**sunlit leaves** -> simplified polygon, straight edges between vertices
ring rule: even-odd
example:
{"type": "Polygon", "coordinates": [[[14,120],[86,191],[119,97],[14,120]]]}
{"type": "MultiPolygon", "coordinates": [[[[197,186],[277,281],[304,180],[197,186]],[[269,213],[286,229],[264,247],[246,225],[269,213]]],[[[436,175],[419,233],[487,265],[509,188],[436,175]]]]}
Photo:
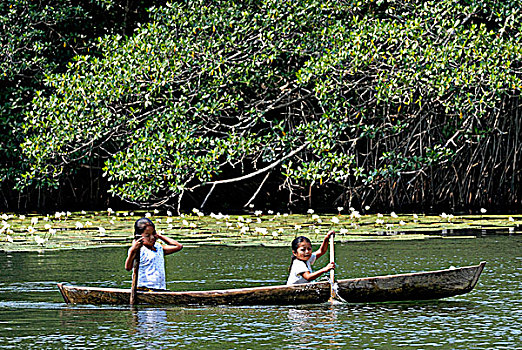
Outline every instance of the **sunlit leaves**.
{"type": "Polygon", "coordinates": [[[350,188],[369,186],[455,160],[456,155],[481,139],[469,137],[488,135],[491,113],[500,109],[507,96],[518,95],[522,84],[518,70],[521,62],[519,26],[520,19],[514,3],[482,5],[474,2],[465,5],[455,1],[395,1],[391,2],[285,1],[215,2],[196,1],[155,7],[150,10],[151,21],[140,26],[132,36],[109,35],[99,39],[96,57],[78,55],[63,74],[48,74],[47,84],[54,92],[50,97],[39,93],[26,119],[24,151],[32,168],[25,177],[38,180],[66,173],[82,162],[103,158],[105,174],[113,185],[111,192],[129,201],[155,203],[171,202],[186,191],[235,172],[259,169],[277,161],[305,144],[303,151],[282,163],[281,172],[285,187],[334,183],[350,188]]]}

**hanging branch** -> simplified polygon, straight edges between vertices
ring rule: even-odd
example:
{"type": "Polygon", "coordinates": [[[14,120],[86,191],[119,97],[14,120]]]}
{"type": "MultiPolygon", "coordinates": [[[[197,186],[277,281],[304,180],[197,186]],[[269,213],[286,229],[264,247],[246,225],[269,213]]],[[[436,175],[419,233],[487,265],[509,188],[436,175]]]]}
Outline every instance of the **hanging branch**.
{"type": "Polygon", "coordinates": [[[301,151],[309,145],[309,142],[305,142],[305,143],[285,156],[273,163],[265,167],[254,172],[240,177],[229,179],[215,181],[209,182],[205,182],[186,189],[186,190],[191,191],[203,186],[209,185],[213,185],[238,182],[254,177],[278,166],[280,163],[296,154],[301,151]]]}

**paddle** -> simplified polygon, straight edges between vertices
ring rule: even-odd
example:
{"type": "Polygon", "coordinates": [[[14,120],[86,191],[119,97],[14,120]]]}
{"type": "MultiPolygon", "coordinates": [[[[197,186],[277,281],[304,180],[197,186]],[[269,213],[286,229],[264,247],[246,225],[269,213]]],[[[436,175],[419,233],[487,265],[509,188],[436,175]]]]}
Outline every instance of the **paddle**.
{"type": "Polygon", "coordinates": [[[135,305],[136,301],[137,288],[138,276],[140,260],[140,249],[142,248],[139,248],[134,259],[133,268],[132,283],[131,287],[130,300],[130,305],[135,305]]]}
{"type": "MultiPolygon", "coordinates": [[[[336,294],[334,288],[334,269],[330,270],[330,289],[331,295],[329,301],[330,302],[334,302],[332,301],[336,298],[336,294]]],[[[330,262],[334,262],[334,236],[333,233],[330,237],[330,262]]]]}

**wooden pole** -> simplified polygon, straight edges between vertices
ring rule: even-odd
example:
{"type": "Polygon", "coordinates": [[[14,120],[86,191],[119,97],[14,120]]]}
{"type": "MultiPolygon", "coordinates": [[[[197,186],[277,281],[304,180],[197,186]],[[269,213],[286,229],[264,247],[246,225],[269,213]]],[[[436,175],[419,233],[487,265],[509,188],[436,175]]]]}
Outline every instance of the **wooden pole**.
{"type": "MultiPolygon", "coordinates": [[[[336,295],[335,296],[334,284],[335,280],[334,269],[333,269],[331,270],[330,271],[330,288],[331,294],[330,301],[334,301],[332,300],[335,299],[336,295]]],[[[334,235],[331,235],[330,238],[330,262],[334,262],[334,235]]]]}
{"type": "Polygon", "coordinates": [[[134,259],[132,280],[130,298],[130,305],[135,305],[136,303],[137,286],[139,269],[140,259],[140,250],[139,248],[134,259]]]}

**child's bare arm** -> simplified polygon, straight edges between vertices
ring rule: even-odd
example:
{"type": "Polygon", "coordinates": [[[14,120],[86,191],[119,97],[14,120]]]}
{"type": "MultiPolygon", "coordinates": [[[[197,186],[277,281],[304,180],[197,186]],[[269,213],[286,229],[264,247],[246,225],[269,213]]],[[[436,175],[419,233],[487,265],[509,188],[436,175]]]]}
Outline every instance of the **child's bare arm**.
{"type": "Polygon", "coordinates": [[[183,245],[175,240],[171,238],[164,236],[163,235],[158,233],[157,235],[158,239],[159,239],[166,243],[168,245],[163,246],[164,255],[168,255],[181,250],[183,247],[183,245]]]}
{"type": "Polygon", "coordinates": [[[143,238],[141,238],[137,240],[133,240],[131,248],[129,249],[127,258],[125,262],[125,269],[128,271],[132,270],[135,257],[139,250],[143,245],[143,238]]]}
{"type": "Polygon", "coordinates": [[[310,272],[306,271],[307,272],[302,273],[302,277],[306,279],[308,281],[312,281],[316,279],[322,275],[323,274],[335,268],[335,263],[333,262],[331,262],[323,268],[314,272],[310,272]]]}
{"type": "Polygon", "coordinates": [[[322,243],[320,247],[315,253],[317,258],[321,257],[323,255],[327,252],[328,249],[329,239],[335,232],[333,231],[329,231],[325,236],[322,243]]]}

